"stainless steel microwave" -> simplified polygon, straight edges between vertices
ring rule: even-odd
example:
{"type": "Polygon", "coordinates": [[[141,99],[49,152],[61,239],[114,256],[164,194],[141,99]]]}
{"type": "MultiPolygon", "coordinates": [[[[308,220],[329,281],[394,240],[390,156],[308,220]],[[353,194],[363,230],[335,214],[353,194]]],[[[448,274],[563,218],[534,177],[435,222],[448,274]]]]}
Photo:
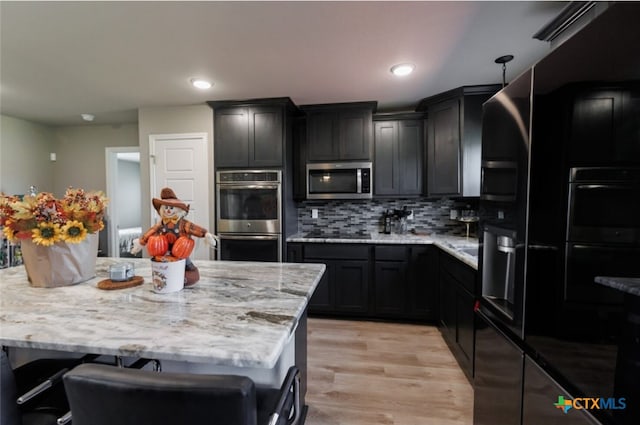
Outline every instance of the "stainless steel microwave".
{"type": "Polygon", "coordinates": [[[308,163],[306,167],[306,193],[307,199],[368,199],[372,198],[372,162],[332,162],[330,163],[308,163]]]}

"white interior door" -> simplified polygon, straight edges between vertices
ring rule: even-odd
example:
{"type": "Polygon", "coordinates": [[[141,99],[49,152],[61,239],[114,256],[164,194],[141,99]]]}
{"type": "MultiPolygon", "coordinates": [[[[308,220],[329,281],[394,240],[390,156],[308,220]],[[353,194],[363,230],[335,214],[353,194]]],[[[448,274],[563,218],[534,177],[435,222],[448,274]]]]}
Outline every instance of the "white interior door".
{"type": "MultiPolygon", "coordinates": [[[[149,135],[151,160],[150,167],[151,185],[150,185],[152,197],[159,198],[162,188],[170,187],[179,199],[191,206],[186,219],[204,228],[209,228],[209,204],[211,193],[209,189],[207,137],[207,133],[190,133],[188,134],[149,135]]],[[[201,238],[196,238],[196,246],[190,258],[194,259],[210,259],[209,249],[201,238]]],[[[154,209],[151,216],[153,225],[160,218],[154,209]]]]}

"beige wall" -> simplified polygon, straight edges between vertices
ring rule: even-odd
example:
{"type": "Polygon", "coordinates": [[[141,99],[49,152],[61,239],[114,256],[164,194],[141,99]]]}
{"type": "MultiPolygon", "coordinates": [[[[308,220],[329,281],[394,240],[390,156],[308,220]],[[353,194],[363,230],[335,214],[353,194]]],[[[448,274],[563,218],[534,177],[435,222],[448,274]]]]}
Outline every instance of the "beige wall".
{"type": "MultiPolygon", "coordinates": [[[[189,106],[149,108],[140,108],[138,114],[139,123],[118,126],[96,125],[57,127],[48,127],[13,118],[2,116],[0,147],[0,190],[9,193],[24,193],[32,183],[41,191],[49,191],[61,197],[68,186],[80,187],[89,190],[106,190],[105,147],[139,146],[141,161],[140,166],[143,227],[150,222],[151,199],[158,194],[150,194],[149,135],[191,133],[206,133],[210,142],[208,160],[210,164],[208,201],[210,212],[214,211],[213,182],[213,111],[207,104],[189,106]],[[48,155],[55,151],[57,158],[56,162],[51,162],[48,155]]],[[[212,230],[215,225],[214,216],[210,213],[211,221],[203,225],[212,230]]]]}
{"type": "Polygon", "coordinates": [[[106,191],[105,147],[138,146],[138,124],[131,124],[115,126],[107,125],[98,125],[55,127],[46,126],[15,118],[0,115],[0,191],[11,194],[24,194],[30,185],[35,185],[39,191],[51,192],[58,197],[63,196],[67,187],[72,186],[90,190],[99,190],[106,191]],[[51,162],[50,153],[56,153],[56,162],[51,162]]]}
{"type": "Polygon", "coordinates": [[[54,193],[58,196],[62,196],[68,186],[78,187],[87,190],[101,190],[106,192],[106,166],[105,147],[138,146],[138,124],[115,125],[94,125],[59,127],[54,129],[55,139],[53,146],[57,159],[53,166],[54,184],[54,193]]]}
{"type": "Polygon", "coordinates": [[[22,194],[26,193],[30,185],[35,185],[39,191],[46,191],[50,192],[54,190],[53,180],[53,164],[50,160],[49,153],[53,152],[54,134],[50,127],[2,115],[0,119],[0,192],[8,194],[22,194]]]}
{"type": "MultiPolygon", "coordinates": [[[[209,156],[208,161],[210,165],[209,179],[210,189],[208,195],[209,212],[214,211],[213,206],[214,199],[213,194],[214,173],[213,168],[213,111],[207,104],[176,107],[148,108],[142,108],[138,111],[140,156],[141,160],[140,167],[141,174],[142,216],[143,227],[151,222],[151,199],[159,194],[150,194],[149,140],[149,135],[191,133],[207,133],[209,142],[209,156]]],[[[209,229],[213,229],[215,224],[214,215],[210,213],[210,223],[200,223],[209,229]]]]}

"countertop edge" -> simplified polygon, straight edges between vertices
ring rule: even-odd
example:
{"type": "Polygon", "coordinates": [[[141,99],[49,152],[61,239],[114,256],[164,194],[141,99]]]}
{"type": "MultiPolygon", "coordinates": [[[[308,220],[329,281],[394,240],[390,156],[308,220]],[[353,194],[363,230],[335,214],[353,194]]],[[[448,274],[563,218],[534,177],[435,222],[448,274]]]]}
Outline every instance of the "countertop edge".
{"type": "Polygon", "coordinates": [[[618,290],[634,296],[640,296],[640,277],[637,278],[627,277],[596,276],[594,280],[598,284],[618,290]]]}

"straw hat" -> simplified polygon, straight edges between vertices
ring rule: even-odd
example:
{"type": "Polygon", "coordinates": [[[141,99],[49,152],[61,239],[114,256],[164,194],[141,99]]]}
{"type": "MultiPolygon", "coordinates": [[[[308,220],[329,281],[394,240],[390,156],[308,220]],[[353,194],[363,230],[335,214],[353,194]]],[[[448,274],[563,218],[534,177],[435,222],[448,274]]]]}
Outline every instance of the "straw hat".
{"type": "Polygon", "coordinates": [[[152,199],[152,203],[157,212],[161,205],[166,205],[176,207],[181,209],[188,213],[190,206],[177,198],[174,192],[171,188],[163,188],[160,195],[161,199],[155,198],[152,199]]]}

